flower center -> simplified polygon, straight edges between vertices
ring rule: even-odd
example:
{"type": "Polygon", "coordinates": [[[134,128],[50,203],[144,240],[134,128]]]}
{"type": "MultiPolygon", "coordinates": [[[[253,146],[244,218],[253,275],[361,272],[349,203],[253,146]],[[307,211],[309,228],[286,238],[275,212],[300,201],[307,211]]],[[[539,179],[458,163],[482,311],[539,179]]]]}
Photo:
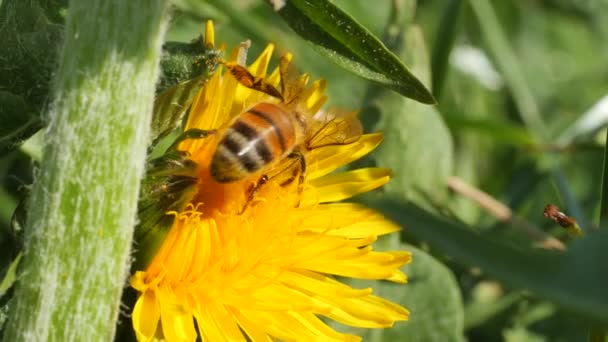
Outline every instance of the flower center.
{"type": "Polygon", "coordinates": [[[219,139],[218,135],[206,138],[205,142],[197,148],[191,151],[192,159],[199,164],[198,175],[197,191],[191,201],[192,204],[197,205],[199,210],[202,214],[202,218],[209,217],[215,217],[219,214],[226,215],[240,214],[247,203],[249,195],[254,184],[259,175],[248,177],[242,180],[226,183],[218,183],[211,175],[210,168],[212,156],[219,139]]]}

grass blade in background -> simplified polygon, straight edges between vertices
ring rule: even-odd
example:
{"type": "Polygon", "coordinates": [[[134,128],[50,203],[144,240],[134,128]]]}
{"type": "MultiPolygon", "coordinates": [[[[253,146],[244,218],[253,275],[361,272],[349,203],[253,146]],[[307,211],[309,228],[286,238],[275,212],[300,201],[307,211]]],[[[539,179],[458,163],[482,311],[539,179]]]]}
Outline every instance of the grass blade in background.
{"type": "Polygon", "coordinates": [[[387,87],[405,96],[423,103],[432,104],[436,102],[429,91],[383,43],[353,18],[328,1],[322,0],[294,0],[285,2],[277,11],[294,31],[314,46],[316,50],[342,67],[364,78],[387,87]]]}
{"type": "Polygon", "coordinates": [[[438,100],[441,96],[441,94],[447,74],[450,54],[458,31],[459,18],[461,14],[463,0],[450,0],[446,6],[442,17],[432,52],[432,88],[433,94],[438,100]]]}
{"type": "Polygon", "coordinates": [[[608,131],[606,134],[606,145],[604,149],[603,171],[601,187],[600,208],[599,228],[605,231],[608,231],[608,131]]]}
{"type": "MultiPolygon", "coordinates": [[[[507,86],[511,92],[515,103],[522,120],[536,142],[545,143],[549,142],[549,134],[541,116],[537,102],[528,84],[518,60],[515,54],[511,48],[491,3],[485,0],[469,0],[470,5],[481,28],[483,36],[507,86]]],[[[576,218],[584,230],[589,229],[590,224],[583,211],[559,165],[554,157],[538,163],[540,168],[550,168],[552,178],[571,215],[576,218]]]]}
{"type": "Polygon", "coordinates": [[[513,98],[519,110],[522,119],[535,137],[542,141],[546,140],[547,135],[543,121],[540,115],[537,103],[517,62],[517,58],[511,49],[494,10],[489,2],[485,0],[469,0],[470,5],[480,26],[489,50],[493,55],[498,67],[510,90],[513,94],[513,98]]]}

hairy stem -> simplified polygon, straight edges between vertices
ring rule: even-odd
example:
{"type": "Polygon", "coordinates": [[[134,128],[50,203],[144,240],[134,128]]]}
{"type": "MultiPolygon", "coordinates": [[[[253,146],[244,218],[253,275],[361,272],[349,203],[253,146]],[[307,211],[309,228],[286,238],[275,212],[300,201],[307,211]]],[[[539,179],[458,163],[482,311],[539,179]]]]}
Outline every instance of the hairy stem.
{"type": "Polygon", "coordinates": [[[47,125],[43,157],[33,189],[26,227],[24,257],[3,341],[108,341],[113,339],[121,294],[127,275],[140,179],[143,175],[156,78],[159,73],[158,64],[163,36],[166,28],[166,0],[72,0],[69,7],[64,42],[54,83],[53,100],[46,118],[47,125]]]}

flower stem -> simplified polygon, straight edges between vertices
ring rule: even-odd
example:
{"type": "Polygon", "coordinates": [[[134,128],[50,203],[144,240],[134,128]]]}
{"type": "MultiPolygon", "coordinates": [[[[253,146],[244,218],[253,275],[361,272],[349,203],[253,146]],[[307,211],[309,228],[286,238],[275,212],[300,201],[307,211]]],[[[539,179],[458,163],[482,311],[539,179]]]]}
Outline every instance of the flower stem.
{"type": "Polygon", "coordinates": [[[600,206],[599,229],[608,229],[608,131],[606,134],[606,145],[604,149],[604,157],[603,161],[602,178],[600,200],[600,206]]]}
{"type": "Polygon", "coordinates": [[[70,1],[64,41],[54,84],[53,100],[46,118],[47,124],[43,157],[37,178],[34,183],[26,227],[24,257],[3,341],[110,341],[114,335],[121,294],[127,275],[140,180],[143,174],[156,79],[159,73],[158,63],[166,25],[166,0],[80,0],[70,1]]]}

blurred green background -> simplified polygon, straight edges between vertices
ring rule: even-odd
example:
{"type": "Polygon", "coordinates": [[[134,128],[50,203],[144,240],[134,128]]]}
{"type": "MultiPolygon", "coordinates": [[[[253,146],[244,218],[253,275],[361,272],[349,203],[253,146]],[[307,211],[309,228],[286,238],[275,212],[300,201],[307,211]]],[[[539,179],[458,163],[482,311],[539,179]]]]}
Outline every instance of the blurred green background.
{"type": "MultiPolygon", "coordinates": [[[[421,104],[371,83],[337,66],[293,32],[268,4],[261,1],[211,1],[177,0],[167,40],[188,42],[201,33],[205,19],[216,21],[216,40],[231,47],[246,39],[251,39],[250,61],[270,42],[276,43],[276,56],[290,50],[299,69],[328,81],[328,104],[358,110],[367,131],[385,131],[385,142],[373,155],[357,165],[375,164],[394,169],[394,179],[380,194],[362,199],[404,225],[402,237],[380,240],[380,248],[404,248],[414,251],[414,262],[404,268],[411,281],[406,287],[382,283],[353,283],[358,286],[374,286],[380,294],[405,305],[411,312],[411,320],[384,331],[360,331],[368,341],[585,341],[593,326],[604,326],[608,320],[608,256],[602,247],[608,240],[592,232],[599,227],[601,190],[608,104],[608,5],[602,0],[550,0],[332,1],[383,41],[433,93],[439,104],[433,106],[421,104]],[[551,202],[576,219],[587,235],[574,242],[564,229],[542,215],[544,207],[551,202]],[[546,240],[564,251],[547,251],[546,240]]],[[[31,183],[41,147],[36,137],[0,158],[0,225],[2,229],[0,259],[9,261],[16,243],[9,233],[12,213],[31,183]]]]}

